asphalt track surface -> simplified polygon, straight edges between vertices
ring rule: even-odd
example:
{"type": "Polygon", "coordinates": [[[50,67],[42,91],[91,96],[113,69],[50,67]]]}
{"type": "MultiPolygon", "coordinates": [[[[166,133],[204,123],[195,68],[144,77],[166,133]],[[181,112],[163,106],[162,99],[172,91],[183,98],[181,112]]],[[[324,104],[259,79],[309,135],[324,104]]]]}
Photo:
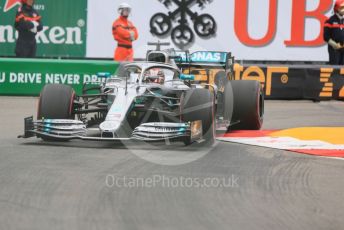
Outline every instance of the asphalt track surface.
{"type": "MultiPolygon", "coordinates": [[[[126,145],[75,141],[67,143],[49,143],[34,139],[25,140],[16,138],[23,130],[23,117],[34,114],[37,102],[35,98],[14,98],[0,97],[0,104],[0,229],[12,230],[29,229],[131,229],[227,229],[313,229],[344,229],[344,161],[298,154],[270,149],[227,143],[217,143],[211,148],[190,146],[186,147],[176,144],[171,146],[134,144],[126,145]],[[206,154],[197,160],[174,166],[156,163],[164,157],[164,153],[169,151],[180,155],[194,152],[199,148],[208,149],[206,154]],[[229,178],[233,180],[224,186],[218,184],[221,178],[229,178]],[[211,185],[202,182],[207,178],[215,178],[211,185]],[[136,185],[127,183],[136,179],[136,185]],[[150,161],[143,159],[145,154],[149,157],[150,161]],[[164,183],[156,182],[164,177],[164,183]],[[202,181],[201,186],[194,181],[202,181]],[[152,186],[150,179],[155,180],[152,186]],[[114,181],[122,183],[114,185],[114,181]],[[142,151],[143,155],[135,154],[142,151]]],[[[276,129],[306,126],[344,126],[344,102],[329,102],[315,103],[307,101],[285,102],[269,100],[266,104],[266,113],[264,129],[276,129]]]]}

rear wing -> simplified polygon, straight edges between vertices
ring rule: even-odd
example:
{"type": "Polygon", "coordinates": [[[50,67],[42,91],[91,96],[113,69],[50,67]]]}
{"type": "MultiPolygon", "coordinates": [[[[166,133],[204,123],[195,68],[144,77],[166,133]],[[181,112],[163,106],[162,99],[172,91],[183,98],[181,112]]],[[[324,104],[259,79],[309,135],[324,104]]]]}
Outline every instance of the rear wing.
{"type": "Polygon", "coordinates": [[[234,65],[235,59],[230,52],[226,52],[206,51],[199,51],[192,53],[179,51],[175,51],[175,54],[174,59],[177,65],[181,68],[195,68],[193,67],[202,68],[222,68],[227,71],[233,73],[234,69],[233,67],[234,65]]]}

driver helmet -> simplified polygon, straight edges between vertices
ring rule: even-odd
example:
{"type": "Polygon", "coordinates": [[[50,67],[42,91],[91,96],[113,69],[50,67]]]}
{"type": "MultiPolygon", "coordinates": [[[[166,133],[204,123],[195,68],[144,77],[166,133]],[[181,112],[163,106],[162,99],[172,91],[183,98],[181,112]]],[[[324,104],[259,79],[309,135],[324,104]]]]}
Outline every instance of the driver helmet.
{"type": "Polygon", "coordinates": [[[146,80],[151,83],[164,84],[165,80],[165,76],[164,71],[158,68],[154,68],[149,70],[144,74],[146,80]]]}
{"type": "Polygon", "coordinates": [[[163,71],[161,70],[159,70],[157,76],[158,76],[157,81],[156,83],[160,84],[164,84],[165,80],[165,75],[163,71]]]}

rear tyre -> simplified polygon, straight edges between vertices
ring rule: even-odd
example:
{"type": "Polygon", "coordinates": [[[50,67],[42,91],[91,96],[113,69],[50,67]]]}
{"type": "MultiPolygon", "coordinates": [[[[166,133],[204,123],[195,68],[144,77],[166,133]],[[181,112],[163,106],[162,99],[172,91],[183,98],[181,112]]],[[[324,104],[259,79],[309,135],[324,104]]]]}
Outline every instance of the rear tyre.
{"type": "MultiPolygon", "coordinates": [[[[233,107],[231,121],[234,125],[228,128],[231,130],[257,130],[261,129],[263,123],[264,111],[264,95],[261,87],[259,81],[230,81],[226,86],[228,91],[231,87],[232,92],[228,92],[226,96],[228,97],[229,93],[233,95],[233,107]],[[232,84],[230,86],[228,84],[232,84]]],[[[229,114],[230,108],[225,109],[229,114]]],[[[230,100],[227,98],[226,101],[230,100]]],[[[228,104],[224,106],[229,106],[228,104]]]]}
{"type": "MultiPolygon", "coordinates": [[[[75,97],[75,93],[73,89],[69,86],[57,84],[53,84],[49,85],[46,85],[41,92],[40,96],[39,101],[37,116],[38,120],[47,119],[74,119],[73,108],[73,104],[75,97]]],[[[55,139],[47,137],[37,136],[41,138],[46,141],[56,141],[55,139]]]]}
{"type": "MultiPolygon", "coordinates": [[[[203,137],[206,142],[210,143],[214,142],[215,138],[215,119],[214,115],[215,113],[214,108],[215,110],[214,103],[214,97],[213,93],[208,90],[204,89],[192,89],[184,93],[181,100],[181,114],[183,122],[191,122],[199,120],[203,121],[202,122],[202,127],[203,137]]],[[[191,144],[191,138],[187,138],[184,142],[187,146],[191,144]]]]}

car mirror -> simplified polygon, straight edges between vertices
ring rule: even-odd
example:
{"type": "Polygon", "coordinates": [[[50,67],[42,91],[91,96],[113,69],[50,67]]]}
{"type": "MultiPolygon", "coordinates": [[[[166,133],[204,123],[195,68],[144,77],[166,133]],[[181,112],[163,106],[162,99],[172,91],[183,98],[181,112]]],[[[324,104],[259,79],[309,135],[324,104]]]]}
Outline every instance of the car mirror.
{"type": "Polygon", "coordinates": [[[110,78],[112,76],[110,72],[98,72],[97,75],[98,78],[110,78]]]}
{"type": "Polygon", "coordinates": [[[188,81],[194,81],[195,79],[195,75],[191,75],[181,74],[180,77],[181,80],[188,81]]]}

